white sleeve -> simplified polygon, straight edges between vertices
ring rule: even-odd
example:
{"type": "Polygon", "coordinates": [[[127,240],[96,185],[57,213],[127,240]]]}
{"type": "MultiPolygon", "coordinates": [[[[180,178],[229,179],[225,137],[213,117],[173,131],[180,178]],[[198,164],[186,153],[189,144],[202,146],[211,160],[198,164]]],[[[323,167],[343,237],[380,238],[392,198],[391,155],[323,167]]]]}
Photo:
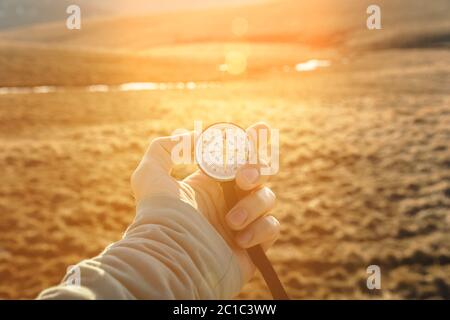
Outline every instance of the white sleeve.
{"type": "Polygon", "coordinates": [[[209,222],[195,208],[180,200],[167,197],[155,197],[138,204],[136,217],[121,240],[109,246],[97,257],[78,263],[80,279],[79,285],[65,285],[66,276],[61,285],[44,290],[37,299],[230,299],[240,291],[243,283],[237,259],[225,241],[209,222]]]}

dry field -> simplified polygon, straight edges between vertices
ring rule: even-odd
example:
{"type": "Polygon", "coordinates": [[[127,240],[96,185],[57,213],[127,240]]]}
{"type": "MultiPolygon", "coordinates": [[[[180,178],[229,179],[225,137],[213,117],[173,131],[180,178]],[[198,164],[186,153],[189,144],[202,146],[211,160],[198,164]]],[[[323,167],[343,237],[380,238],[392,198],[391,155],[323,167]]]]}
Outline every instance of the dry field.
{"type": "MultiPolygon", "coordinates": [[[[244,126],[262,120],[281,130],[281,170],[269,183],[279,198],[275,212],[282,224],[282,236],[269,254],[290,295],[294,298],[450,299],[450,49],[425,47],[435,40],[425,37],[400,49],[390,45],[382,50],[349,51],[348,47],[332,48],[303,47],[288,42],[231,43],[227,40],[160,44],[156,47],[142,46],[140,53],[72,50],[67,48],[51,49],[44,45],[10,44],[6,39],[0,46],[0,86],[39,85],[79,86],[100,83],[114,84],[135,81],[182,81],[215,80],[217,87],[191,90],[92,93],[75,88],[59,93],[0,95],[0,298],[34,298],[42,289],[59,283],[67,266],[97,254],[108,244],[119,239],[134,215],[134,205],[129,185],[129,178],[151,138],[169,134],[177,128],[192,129],[194,120],[202,120],[205,125],[218,121],[233,121],[244,126]],[[223,75],[217,68],[230,45],[233,50],[248,51],[250,64],[245,74],[235,77],[223,75]],[[296,72],[291,68],[296,63],[313,58],[330,59],[331,67],[303,73],[296,72]],[[380,265],[382,273],[382,289],[371,291],[366,288],[366,267],[372,264],[380,265]]],[[[258,275],[244,289],[238,298],[270,298],[262,281],[258,275]]],[[[173,173],[180,178],[188,174],[191,168],[179,167],[173,173]]]]}

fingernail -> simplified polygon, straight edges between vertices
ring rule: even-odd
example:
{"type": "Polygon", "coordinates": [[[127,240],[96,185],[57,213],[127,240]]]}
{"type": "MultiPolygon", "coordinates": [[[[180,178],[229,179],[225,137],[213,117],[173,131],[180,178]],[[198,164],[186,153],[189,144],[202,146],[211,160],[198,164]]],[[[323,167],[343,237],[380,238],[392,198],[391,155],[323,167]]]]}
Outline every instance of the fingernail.
{"type": "Polygon", "coordinates": [[[232,224],[232,226],[237,227],[241,226],[245,221],[247,218],[247,214],[245,210],[241,208],[238,208],[234,209],[229,213],[227,217],[230,224],[232,224]]]}
{"type": "Polygon", "coordinates": [[[249,231],[242,233],[238,235],[236,239],[239,245],[243,247],[247,246],[249,244],[253,237],[253,233],[249,231]]]}
{"type": "Polygon", "coordinates": [[[252,184],[256,183],[257,180],[259,176],[259,170],[255,168],[249,168],[247,169],[246,169],[242,172],[243,176],[247,183],[252,184]]]}

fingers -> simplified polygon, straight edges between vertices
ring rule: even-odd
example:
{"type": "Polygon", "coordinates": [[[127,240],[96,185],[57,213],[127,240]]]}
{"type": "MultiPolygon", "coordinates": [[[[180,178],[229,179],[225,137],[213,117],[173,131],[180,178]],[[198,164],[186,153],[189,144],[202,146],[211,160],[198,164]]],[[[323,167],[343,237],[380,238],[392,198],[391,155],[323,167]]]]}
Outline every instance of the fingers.
{"type": "MultiPolygon", "coordinates": [[[[182,134],[156,138],[150,144],[146,152],[144,159],[149,161],[153,164],[157,165],[167,172],[169,172],[180,157],[180,151],[183,151],[183,157],[187,157],[190,159],[192,150],[194,149],[195,133],[191,131],[182,134]]],[[[258,123],[248,128],[247,132],[254,146],[257,151],[261,143],[260,139],[265,139],[270,136],[270,128],[265,123],[258,123]]],[[[260,163],[258,158],[252,163],[260,163]]],[[[248,183],[244,182],[244,186],[248,186],[248,183]]],[[[257,157],[258,152],[254,152],[255,156],[257,157]]]]}
{"type": "Polygon", "coordinates": [[[196,170],[195,172],[183,179],[183,181],[193,188],[199,197],[206,198],[213,200],[211,201],[216,204],[221,203],[221,199],[223,198],[222,191],[220,185],[221,184],[207,176],[205,173],[200,170],[196,170]],[[207,195],[207,197],[203,196],[207,195]]]}
{"type": "Polygon", "coordinates": [[[229,227],[233,230],[242,230],[250,224],[259,218],[263,216],[274,207],[276,198],[273,192],[269,188],[265,187],[250,194],[244,198],[240,200],[232,210],[226,215],[225,219],[229,227]]]}
{"type": "Polygon", "coordinates": [[[249,162],[250,164],[245,166],[238,171],[236,177],[236,181],[239,188],[245,191],[254,189],[259,187],[269,179],[268,171],[270,160],[268,154],[268,150],[270,149],[271,135],[271,129],[266,123],[256,123],[248,128],[246,131],[251,143],[249,162]]]}
{"type": "Polygon", "coordinates": [[[269,180],[269,176],[265,175],[261,175],[261,170],[262,164],[258,164],[254,165],[248,164],[238,169],[235,180],[238,187],[242,190],[246,191],[255,189],[259,187],[265,183],[269,180]]]}
{"type": "Polygon", "coordinates": [[[248,248],[256,245],[261,244],[264,250],[267,250],[275,241],[278,237],[280,232],[280,224],[276,218],[266,214],[274,207],[276,198],[273,192],[269,188],[264,187],[248,195],[239,201],[233,209],[226,215],[225,220],[231,230],[237,231],[234,237],[236,243],[243,248],[248,248]]]}
{"type": "Polygon", "coordinates": [[[246,131],[252,143],[253,150],[250,155],[250,163],[269,163],[269,159],[267,157],[267,151],[270,147],[271,137],[271,129],[266,123],[260,122],[249,127],[246,131]]]}
{"type": "Polygon", "coordinates": [[[149,146],[144,157],[145,160],[150,161],[151,164],[158,166],[168,173],[170,171],[176,162],[181,162],[186,157],[190,159],[194,143],[194,132],[189,132],[178,135],[162,137],[157,138],[152,141],[149,146]]]}
{"type": "Polygon", "coordinates": [[[240,247],[245,248],[249,248],[258,245],[262,244],[265,249],[277,239],[280,233],[280,223],[275,217],[271,216],[265,216],[258,219],[243,230],[237,233],[235,237],[235,241],[240,247]]]}
{"type": "Polygon", "coordinates": [[[270,128],[267,124],[263,122],[259,122],[252,125],[248,128],[246,130],[247,134],[249,135],[253,142],[253,143],[257,144],[258,142],[258,138],[261,132],[265,130],[267,133],[266,137],[269,137],[270,135],[270,128]]]}

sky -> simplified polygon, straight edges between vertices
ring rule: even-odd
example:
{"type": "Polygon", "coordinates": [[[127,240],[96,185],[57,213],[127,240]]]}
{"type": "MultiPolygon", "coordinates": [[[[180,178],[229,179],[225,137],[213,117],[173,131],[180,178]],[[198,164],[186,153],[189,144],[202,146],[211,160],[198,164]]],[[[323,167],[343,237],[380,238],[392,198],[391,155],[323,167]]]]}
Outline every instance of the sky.
{"type": "Polygon", "coordinates": [[[103,15],[130,15],[152,13],[181,10],[205,8],[217,6],[240,5],[263,2],[269,0],[167,0],[0,0],[0,29],[12,28],[27,25],[55,21],[65,19],[66,15],[65,9],[72,4],[76,4],[80,6],[84,17],[89,17],[103,15]]]}

